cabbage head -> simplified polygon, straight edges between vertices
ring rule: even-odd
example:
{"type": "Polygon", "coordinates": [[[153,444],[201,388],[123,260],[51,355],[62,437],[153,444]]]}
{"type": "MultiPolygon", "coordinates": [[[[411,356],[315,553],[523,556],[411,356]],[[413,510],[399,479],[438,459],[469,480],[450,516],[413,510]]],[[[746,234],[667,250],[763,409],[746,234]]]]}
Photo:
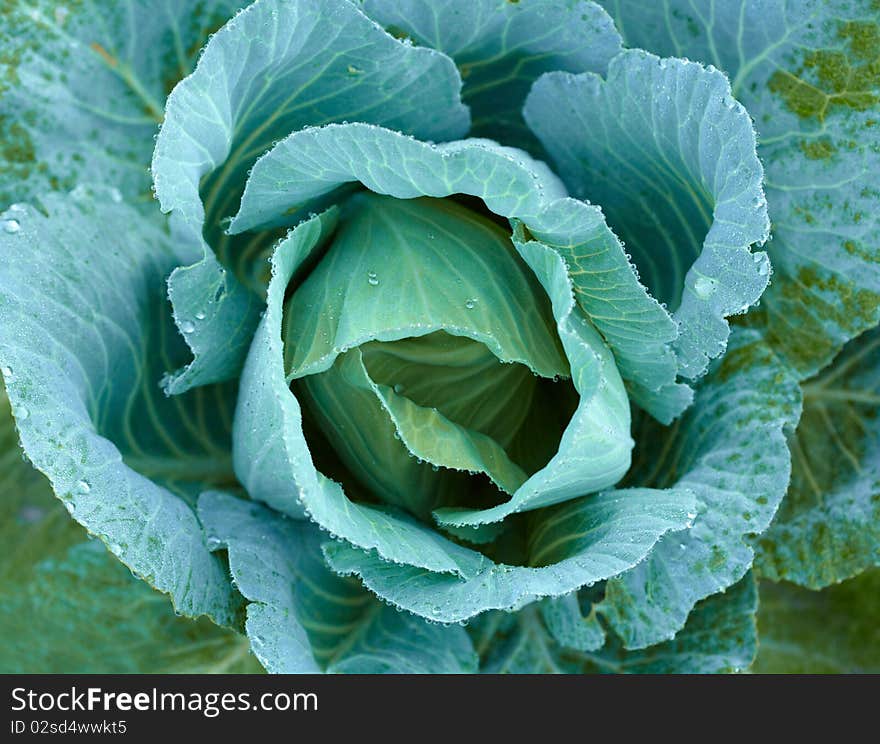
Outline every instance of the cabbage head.
{"type": "Polygon", "coordinates": [[[880,7],[875,0],[269,0],[6,1],[0,39],[0,365],[2,369],[0,629],[12,641],[0,654],[1,671],[239,671],[359,673],[853,671],[880,668],[876,580],[880,554],[880,7]]]}

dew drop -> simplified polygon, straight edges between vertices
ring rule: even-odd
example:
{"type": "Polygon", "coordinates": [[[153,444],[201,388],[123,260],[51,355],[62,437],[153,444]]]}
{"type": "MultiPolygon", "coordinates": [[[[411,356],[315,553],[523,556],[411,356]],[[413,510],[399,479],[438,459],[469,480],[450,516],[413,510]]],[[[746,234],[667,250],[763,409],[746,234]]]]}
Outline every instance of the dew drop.
{"type": "Polygon", "coordinates": [[[207,317],[206,316],[205,312],[201,311],[200,311],[195,314],[195,318],[198,320],[203,320],[207,317]]]}
{"type": "Polygon", "coordinates": [[[472,298],[473,299],[468,299],[465,303],[465,305],[466,309],[471,310],[476,306],[477,302],[477,300],[472,298]]]}
{"type": "Polygon", "coordinates": [[[376,286],[380,283],[376,272],[370,271],[367,275],[368,284],[372,286],[376,286]]]}
{"type": "Polygon", "coordinates": [[[214,551],[220,548],[222,544],[221,540],[215,536],[209,536],[206,541],[206,545],[209,551],[214,551]]]}
{"type": "Polygon", "coordinates": [[[195,325],[190,321],[186,320],[180,323],[180,329],[184,334],[192,333],[195,329],[195,325]]]}
{"type": "Polygon", "coordinates": [[[707,277],[699,277],[694,284],[694,290],[697,296],[702,299],[706,299],[711,296],[715,289],[716,281],[707,277]]]}
{"type": "Polygon", "coordinates": [[[20,230],[20,224],[17,220],[13,219],[8,219],[3,222],[3,230],[8,234],[17,234],[20,230]]]}
{"type": "Polygon", "coordinates": [[[28,418],[30,414],[29,410],[23,406],[19,406],[15,412],[15,416],[19,421],[24,420],[28,418]]]}
{"type": "Polygon", "coordinates": [[[76,491],[82,494],[86,494],[90,492],[91,488],[90,484],[84,480],[79,480],[76,485],[76,491]]]}
{"type": "Polygon", "coordinates": [[[399,395],[403,393],[405,389],[405,386],[400,383],[397,383],[393,385],[393,390],[395,393],[399,395]]]}

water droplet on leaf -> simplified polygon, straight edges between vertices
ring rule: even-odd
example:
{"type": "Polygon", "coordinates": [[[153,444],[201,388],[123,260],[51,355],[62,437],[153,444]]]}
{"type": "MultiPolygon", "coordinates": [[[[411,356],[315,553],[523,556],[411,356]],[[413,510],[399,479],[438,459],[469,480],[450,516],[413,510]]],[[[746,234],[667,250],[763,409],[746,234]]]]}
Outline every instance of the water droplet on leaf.
{"type": "Polygon", "coordinates": [[[190,321],[186,320],[180,323],[180,330],[184,333],[192,333],[195,329],[195,325],[190,321]]]}
{"type": "Polygon", "coordinates": [[[9,234],[14,234],[20,232],[20,224],[17,220],[13,219],[8,219],[3,222],[3,231],[9,234]]]}
{"type": "Polygon", "coordinates": [[[706,299],[711,296],[715,289],[716,283],[713,279],[706,277],[699,277],[694,284],[694,290],[697,296],[702,299],[706,299]]]}

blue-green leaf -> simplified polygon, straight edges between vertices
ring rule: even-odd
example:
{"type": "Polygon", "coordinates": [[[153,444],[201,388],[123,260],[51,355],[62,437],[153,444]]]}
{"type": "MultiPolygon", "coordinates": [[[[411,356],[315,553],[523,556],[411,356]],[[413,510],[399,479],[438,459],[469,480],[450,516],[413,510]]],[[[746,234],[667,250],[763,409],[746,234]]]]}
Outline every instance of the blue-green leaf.
{"type": "Polygon", "coordinates": [[[557,598],[543,600],[539,606],[542,619],[550,634],[558,644],[564,648],[585,652],[595,651],[602,648],[606,641],[606,633],[592,604],[585,615],[579,601],[579,595],[583,592],[574,592],[557,598]]]}
{"type": "Polygon", "coordinates": [[[239,599],[229,584],[223,562],[206,551],[200,525],[191,506],[196,493],[210,484],[229,484],[233,479],[228,447],[234,391],[230,386],[213,386],[171,401],[161,394],[157,383],[163,371],[179,363],[186,350],[173,325],[165,298],[164,278],[180,259],[164,231],[106,191],[80,189],[73,195],[46,195],[39,209],[21,206],[0,218],[17,229],[0,231],[0,254],[16,258],[0,264],[0,364],[26,455],[44,475],[72,515],[138,575],[171,597],[178,612],[190,615],[208,614],[220,624],[237,625],[239,599]]]}
{"type": "Polygon", "coordinates": [[[576,589],[618,574],[643,560],[664,533],[683,529],[696,506],[692,493],[682,489],[655,491],[648,489],[633,489],[595,494],[534,513],[528,567],[495,564],[485,558],[478,570],[462,575],[426,571],[414,565],[402,565],[384,560],[374,551],[365,551],[340,541],[325,544],[324,551],[330,566],[341,575],[358,575],[366,586],[385,600],[424,617],[441,622],[460,622],[490,609],[514,610],[536,599],[567,594],[576,589]]]}
{"type": "Polygon", "coordinates": [[[175,238],[188,247],[194,262],[171,275],[170,292],[180,330],[192,327],[194,314],[205,316],[186,336],[196,359],[165,382],[169,393],[179,393],[194,386],[230,378],[239,371],[258,320],[259,301],[221,265],[242,246],[221,235],[219,222],[235,210],[249,169],[270,143],[304,126],[347,120],[368,121],[432,139],[451,139],[464,133],[469,125],[468,111],[459,101],[460,79],[452,61],[436,51],[408,46],[390,37],[346,0],[257,0],[214,35],[206,46],[195,71],[175,88],[169,97],[152,164],[155,191],[164,212],[171,212],[175,238]]]}
{"type": "Polygon", "coordinates": [[[327,536],[311,523],[284,518],[259,505],[216,492],[201,495],[198,509],[210,535],[213,549],[227,548],[232,574],[242,594],[250,601],[246,627],[254,652],[270,672],[291,673],[326,671],[352,673],[450,673],[474,671],[477,662],[464,629],[457,627],[441,627],[401,613],[381,603],[355,583],[332,574],[321,559],[320,542],[327,536]]]}
{"type": "Polygon", "coordinates": [[[69,189],[81,182],[109,183],[127,197],[143,205],[151,200],[148,168],[154,143],[154,136],[163,115],[164,100],[173,85],[192,70],[197,55],[209,34],[244,4],[244,0],[92,0],[88,2],[59,3],[55,0],[4,3],[0,40],[0,209],[12,202],[26,202],[51,189],[69,189]]]}
{"type": "Polygon", "coordinates": [[[401,612],[378,602],[373,605],[372,615],[352,643],[328,668],[329,673],[362,674],[391,673],[396,674],[451,674],[476,673],[478,660],[467,633],[461,627],[446,627],[425,621],[408,613],[401,612]]]}
{"type": "Polygon", "coordinates": [[[634,468],[623,483],[659,487],[675,483],[675,487],[692,489],[700,504],[692,529],[665,537],[644,562],[625,574],[608,582],[605,599],[597,608],[629,649],[642,648],[671,637],[681,628],[696,602],[728,587],[743,577],[755,558],[747,536],[766,531],[787,489],[790,472],[790,457],[786,441],[800,413],[800,393],[796,381],[756,331],[737,328],[732,335],[729,350],[702,383],[694,403],[682,419],[670,428],[662,429],[646,418],[635,430],[634,468]]]}
{"type": "Polygon", "coordinates": [[[804,401],[802,418],[790,442],[792,454],[792,479],[787,495],[770,529],[759,538],[757,566],[762,576],[778,581],[783,579],[815,589],[839,582],[875,565],[880,565],[880,372],[880,330],[874,329],[849,342],[831,365],[802,384],[804,401]]]}
{"type": "Polygon", "coordinates": [[[640,51],[627,51],[612,59],[605,80],[594,74],[547,73],[535,83],[524,108],[526,120],[550,154],[572,195],[600,204],[612,228],[626,242],[643,279],[655,297],[674,309],[673,316],[681,330],[674,344],[681,376],[692,380],[703,374],[709,361],[724,352],[729,332],[726,316],[745,312],[760,296],[769,281],[770,267],[765,253],[750,253],[750,244],[765,242],[770,230],[762,184],[762,168],[755,151],[755,134],[746,110],[732,99],[728,82],[722,73],[684,60],[658,58],[640,51]]]}
{"type": "Polygon", "coordinates": [[[492,138],[514,146],[532,149],[538,145],[523,121],[521,109],[532,82],[546,71],[591,72],[604,73],[609,60],[621,49],[620,37],[607,13],[595,3],[582,0],[524,0],[517,2],[494,0],[360,0],[363,11],[395,35],[404,36],[418,44],[442,51],[456,61],[463,79],[462,98],[472,111],[471,135],[492,138]]]}
{"type": "Polygon", "coordinates": [[[755,624],[757,597],[753,578],[749,575],[726,592],[704,600],[695,607],[686,625],[674,639],[640,651],[627,651],[613,635],[602,649],[596,648],[603,638],[603,632],[593,611],[585,621],[577,607],[577,600],[567,597],[564,604],[530,606],[513,615],[489,613],[470,624],[468,628],[481,655],[481,671],[485,673],[532,673],[698,674],[727,673],[746,669],[755,656],[757,642],[755,624]]]}
{"type": "Polygon", "coordinates": [[[753,116],[757,130],[773,236],[767,246],[775,276],[755,319],[784,360],[806,377],[816,373],[834,357],[845,342],[880,322],[880,215],[876,174],[880,169],[880,76],[877,63],[880,40],[880,9],[874,0],[677,0],[609,0],[603,3],[615,17],[627,44],[663,54],[689,57],[720,67],[731,78],[733,93],[753,116]]]}
{"type": "MultiPolygon", "coordinates": [[[[652,674],[711,674],[740,672],[746,670],[755,658],[758,644],[756,621],[758,599],[754,577],[750,573],[726,591],[706,598],[695,606],[682,630],[672,639],[642,650],[627,651],[618,644],[610,645],[595,655],[595,669],[606,671],[652,674]]],[[[588,664],[584,671],[591,670],[588,664]]]]}

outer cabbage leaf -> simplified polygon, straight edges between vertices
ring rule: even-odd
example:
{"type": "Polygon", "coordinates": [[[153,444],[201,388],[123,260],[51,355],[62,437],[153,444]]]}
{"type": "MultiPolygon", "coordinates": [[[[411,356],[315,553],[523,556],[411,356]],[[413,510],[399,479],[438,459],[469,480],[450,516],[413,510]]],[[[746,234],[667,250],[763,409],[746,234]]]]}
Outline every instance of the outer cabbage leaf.
{"type": "MultiPolygon", "coordinates": [[[[470,627],[475,645],[481,652],[482,669],[488,673],[596,673],[695,674],[726,673],[745,669],[754,659],[757,642],[755,624],[757,600],[754,582],[750,574],[726,592],[701,601],[693,610],[684,628],[671,640],[641,651],[626,651],[614,637],[599,651],[594,644],[602,630],[598,626],[586,631],[582,628],[572,636],[570,622],[566,623],[566,633],[559,633],[561,621],[554,610],[549,613],[545,607],[528,606],[515,615],[492,613],[482,617],[470,627]]],[[[595,615],[588,618],[595,625],[595,615]]]]}
{"type": "Polygon", "coordinates": [[[177,322],[195,356],[192,363],[166,380],[168,393],[179,393],[200,384],[228,379],[239,373],[261,309],[259,299],[223,266],[235,253],[250,255],[256,248],[247,241],[232,241],[219,231],[220,221],[236,208],[247,174],[257,157],[276,140],[301,127],[351,119],[386,125],[427,138],[450,139],[465,133],[469,123],[468,111],[459,101],[460,79],[453,63],[441,53],[406,45],[389,36],[345,0],[257,0],[210,39],[193,74],[179,84],[169,97],[152,164],[155,191],[163,211],[171,212],[175,238],[190,250],[191,264],[177,269],[168,282],[177,322]]]}
{"type": "Polygon", "coordinates": [[[637,447],[633,467],[624,484],[659,487],[666,485],[693,490],[701,504],[692,529],[665,537],[642,564],[607,583],[605,600],[595,608],[621,638],[626,648],[642,648],[671,637],[680,629],[697,601],[730,587],[749,570],[755,555],[747,537],[766,531],[785,493],[790,476],[790,456],[786,441],[800,415],[800,392],[795,380],[755,330],[734,329],[729,350],[704,380],[690,409],[673,427],[662,429],[645,417],[636,430],[637,447]]]}
{"type": "Polygon", "coordinates": [[[831,365],[802,385],[804,400],[803,415],[796,431],[790,439],[792,455],[792,480],[786,497],[770,529],[759,538],[757,567],[761,575],[776,581],[783,579],[815,589],[839,582],[880,563],[880,383],[880,330],[875,329],[848,343],[831,365]]]}
{"type": "Polygon", "coordinates": [[[387,602],[437,622],[461,622],[490,609],[515,610],[536,599],[560,596],[618,574],[644,560],[663,534],[684,529],[694,515],[695,502],[691,491],[673,488],[661,491],[648,489],[626,489],[599,493],[536,512],[530,540],[527,567],[496,564],[485,558],[473,569],[469,566],[459,574],[426,571],[418,566],[394,563],[382,558],[375,550],[365,551],[342,541],[325,543],[324,552],[329,565],[341,575],[356,575],[372,591],[387,602]]]}
{"type": "Polygon", "coordinates": [[[604,74],[609,60],[621,49],[620,37],[607,13],[597,4],[580,0],[527,0],[516,2],[493,0],[446,0],[440,3],[429,0],[359,0],[364,11],[394,35],[405,36],[417,44],[439,50],[455,60],[463,78],[462,99],[472,110],[472,136],[487,137],[534,151],[538,144],[522,119],[522,105],[532,82],[546,71],[593,72],[604,74]]]}
{"type": "Polygon", "coordinates": [[[98,542],[85,542],[86,534],[55,498],[47,480],[22,459],[6,393],[0,385],[0,531],[5,556],[0,566],[0,632],[5,640],[0,655],[0,673],[111,673],[240,672],[261,671],[248,650],[247,640],[204,619],[193,623],[175,616],[167,599],[136,579],[98,542]]]}
{"type": "Polygon", "coordinates": [[[6,640],[0,658],[0,670],[5,674],[154,674],[257,673],[263,670],[251,654],[247,639],[204,618],[195,621],[175,616],[166,598],[135,578],[98,542],[81,542],[56,557],[46,557],[34,566],[29,583],[19,581],[1,591],[0,627],[6,640]]]}
{"type": "Polygon", "coordinates": [[[681,412],[691,398],[690,389],[676,382],[676,361],[670,345],[678,333],[674,321],[640,284],[619,241],[608,228],[599,208],[566,197],[564,187],[546,166],[521,151],[476,139],[432,145],[380,128],[358,123],[300,130],[280,142],[254,165],[238,212],[229,229],[234,233],[276,223],[283,214],[308,212],[339,191],[340,187],[359,181],[374,192],[404,199],[422,196],[443,197],[458,193],[479,197],[493,213],[521,221],[528,232],[519,242],[535,239],[556,251],[568,266],[578,305],[589,317],[615,355],[617,365],[635,400],[666,421],[681,412]]]}
{"type": "Polygon", "coordinates": [[[640,51],[627,51],[610,62],[606,81],[594,74],[549,73],[537,80],[524,107],[525,119],[550,153],[560,175],[574,195],[600,204],[615,232],[624,240],[652,294],[675,309],[673,316],[682,331],[674,343],[681,377],[694,380],[704,372],[709,361],[725,351],[729,330],[725,316],[744,312],[757,301],[769,281],[770,268],[765,252],[750,253],[750,244],[765,242],[769,232],[769,221],[761,183],[763,172],[755,151],[755,134],[746,110],[732,99],[727,79],[719,72],[685,60],[658,58],[640,51]]]}
{"type": "Polygon", "coordinates": [[[270,672],[294,673],[326,671],[352,673],[459,673],[476,671],[476,658],[466,633],[461,627],[443,627],[400,612],[379,602],[355,583],[332,574],[323,562],[319,544],[326,536],[311,523],[287,519],[259,505],[219,493],[206,493],[200,498],[199,509],[215,549],[224,547],[229,551],[230,567],[239,589],[249,601],[246,628],[255,653],[270,672]]]}
{"type": "Polygon", "coordinates": [[[817,592],[786,583],[761,582],[758,621],[760,643],[758,655],[751,670],[760,673],[829,674],[878,673],[880,669],[880,569],[875,568],[837,585],[817,592]]]}
{"type": "Polygon", "coordinates": [[[97,0],[63,3],[52,0],[3,3],[3,23],[0,29],[0,209],[13,201],[28,201],[51,189],[71,189],[79,182],[104,182],[112,185],[128,198],[144,204],[151,200],[149,175],[145,170],[150,161],[156,129],[162,120],[165,96],[177,81],[189,73],[208,35],[244,4],[243,0],[97,0]]]}
{"type": "MultiPolygon", "coordinates": [[[[763,298],[760,312],[749,316],[763,331],[780,356],[804,379],[813,377],[837,355],[844,343],[880,322],[880,216],[875,174],[880,170],[880,8],[873,0],[841,1],[746,0],[721,4],[702,0],[665,0],[661,3],[630,0],[605,4],[616,17],[628,43],[664,53],[684,55],[717,65],[731,76],[733,91],[755,118],[773,228],[768,248],[775,271],[773,283],[763,298]]],[[[771,530],[761,541],[760,571],[816,588],[850,576],[877,561],[877,439],[870,373],[873,351],[853,367],[849,361],[863,343],[857,340],[840,359],[841,374],[832,369],[805,383],[805,419],[792,443],[794,462],[791,493],[771,530]],[[823,388],[826,377],[830,380],[831,401],[823,388]]]]}
{"type": "Polygon", "coordinates": [[[0,265],[0,364],[26,455],[49,478],[52,488],[78,522],[103,541],[119,559],[156,588],[170,595],[178,612],[189,615],[209,614],[219,624],[236,625],[240,600],[230,586],[223,562],[208,552],[192,505],[195,494],[207,486],[233,483],[229,449],[234,389],[229,385],[209,387],[173,400],[162,395],[156,383],[164,370],[179,362],[186,349],[174,328],[165,299],[164,278],[180,259],[165,232],[102,189],[90,194],[81,188],[76,194],[45,196],[40,209],[20,206],[0,217],[0,252],[17,258],[0,265]]]}
{"type": "Polygon", "coordinates": [[[756,121],[760,156],[766,172],[765,187],[772,221],[772,241],[766,245],[775,271],[773,284],[763,298],[761,312],[750,317],[766,327],[767,336],[782,358],[805,377],[816,373],[832,359],[846,341],[880,322],[880,215],[875,174],[880,170],[880,9],[874,0],[742,0],[721,3],[711,0],[606,0],[603,4],[615,18],[627,44],[663,54],[690,57],[722,68],[732,80],[732,91],[756,121]]]}

